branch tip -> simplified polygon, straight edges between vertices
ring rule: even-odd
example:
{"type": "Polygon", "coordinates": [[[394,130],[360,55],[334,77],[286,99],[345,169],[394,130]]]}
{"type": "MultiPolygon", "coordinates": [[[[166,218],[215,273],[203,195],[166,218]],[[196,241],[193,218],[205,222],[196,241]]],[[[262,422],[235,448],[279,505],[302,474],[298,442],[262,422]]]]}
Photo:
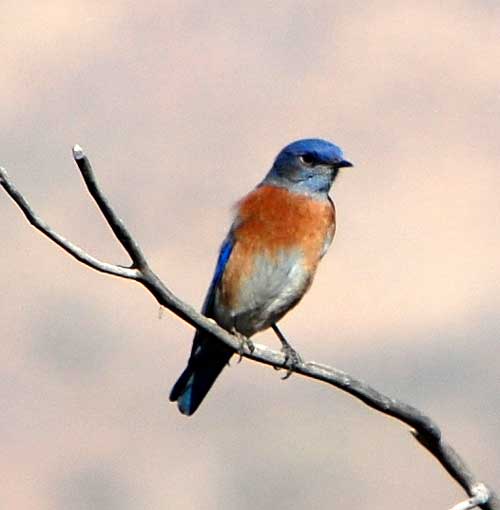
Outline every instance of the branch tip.
{"type": "Polygon", "coordinates": [[[83,159],[85,156],[84,152],[80,145],[76,144],[75,144],[72,149],[74,159],[77,160],[83,159]]]}
{"type": "Polygon", "coordinates": [[[455,505],[449,510],[470,510],[472,509],[488,503],[492,495],[491,491],[482,483],[478,483],[472,487],[471,491],[471,496],[470,498],[455,505]]]}

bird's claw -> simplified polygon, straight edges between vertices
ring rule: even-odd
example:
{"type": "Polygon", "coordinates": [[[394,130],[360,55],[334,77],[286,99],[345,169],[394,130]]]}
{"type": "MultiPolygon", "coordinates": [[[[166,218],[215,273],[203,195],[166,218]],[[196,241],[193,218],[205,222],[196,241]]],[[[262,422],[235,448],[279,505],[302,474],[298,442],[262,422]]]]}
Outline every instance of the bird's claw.
{"type": "Polygon", "coordinates": [[[296,368],[303,362],[303,360],[299,353],[288,344],[284,344],[281,350],[285,356],[285,362],[284,364],[286,368],[287,372],[282,378],[282,380],[288,379],[296,368]]]}
{"type": "Polygon", "coordinates": [[[251,353],[253,353],[255,349],[253,342],[248,338],[242,334],[235,330],[231,330],[232,334],[236,336],[240,340],[240,344],[237,352],[239,356],[237,363],[239,364],[242,360],[246,349],[251,353]]]}

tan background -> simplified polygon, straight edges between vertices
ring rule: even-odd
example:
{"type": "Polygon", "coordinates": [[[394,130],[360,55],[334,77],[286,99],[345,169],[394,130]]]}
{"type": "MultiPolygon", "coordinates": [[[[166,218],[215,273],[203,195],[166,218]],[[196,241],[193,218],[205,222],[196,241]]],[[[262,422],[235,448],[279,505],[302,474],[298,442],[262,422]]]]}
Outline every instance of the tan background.
{"type": "MultiPolygon", "coordinates": [[[[475,471],[500,490],[500,357],[499,332],[500,286],[500,148],[498,130],[500,111],[500,3],[492,1],[409,1],[218,2],[23,1],[1,1],[0,160],[43,217],[62,233],[103,259],[125,264],[126,259],[87,195],[69,153],[72,145],[79,142],[90,156],[104,188],[165,282],[180,296],[199,307],[211,277],[218,246],[230,221],[230,206],[261,179],[278,150],[289,141],[306,136],[323,136],[341,145],[356,167],[340,175],[333,192],[339,216],[338,235],[306,300],[281,324],[304,357],[335,365],[428,412],[475,471]]],[[[226,371],[198,413],[188,420],[168,403],[168,390],[185,364],[193,331],[167,312],[159,321],[157,304],[139,285],[95,273],[75,262],[31,228],[4,193],[0,195],[1,280],[0,313],[0,507],[14,509],[196,509],[312,508],[395,509],[448,508],[464,494],[400,424],[376,414],[344,394],[294,376],[284,384],[274,370],[246,362],[226,371]]],[[[278,347],[268,332],[257,339],[278,347]]]]}

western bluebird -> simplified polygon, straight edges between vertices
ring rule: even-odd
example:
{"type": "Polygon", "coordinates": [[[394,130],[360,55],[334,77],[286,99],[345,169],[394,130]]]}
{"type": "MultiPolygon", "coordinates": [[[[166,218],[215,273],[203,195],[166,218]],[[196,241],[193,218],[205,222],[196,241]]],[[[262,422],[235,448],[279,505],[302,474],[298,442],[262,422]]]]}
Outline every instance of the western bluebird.
{"type": "MultiPolygon", "coordinates": [[[[319,262],[331,244],[335,231],[335,207],[328,193],[340,168],[353,166],[343,156],[341,149],[332,143],[319,139],[304,139],[289,144],[277,156],[271,169],[260,184],[237,204],[235,218],[221,247],[214,275],[201,312],[227,330],[247,338],[269,327],[276,328],[276,323],[299,302],[310,286],[319,262]]],[[[177,401],[180,412],[188,416],[194,413],[235,351],[209,334],[200,330],[195,335],[188,364],[171,391],[170,400],[177,401]]],[[[299,359],[297,353],[281,338],[286,358],[299,359]]]]}

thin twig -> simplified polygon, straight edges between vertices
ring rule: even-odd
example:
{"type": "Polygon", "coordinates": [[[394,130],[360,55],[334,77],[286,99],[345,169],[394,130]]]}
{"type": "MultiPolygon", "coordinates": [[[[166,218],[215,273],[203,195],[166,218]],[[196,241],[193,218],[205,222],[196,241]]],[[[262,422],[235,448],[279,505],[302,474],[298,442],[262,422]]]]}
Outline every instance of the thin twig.
{"type": "Polygon", "coordinates": [[[73,156],[75,161],[79,168],[89,192],[101,211],[116,237],[130,256],[133,262],[133,267],[142,268],[148,265],[141,249],[136,241],[131,235],[121,219],[117,216],[104,195],[97,182],[90,163],[79,144],[73,147],[73,156]]]}
{"type": "Polygon", "coordinates": [[[92,256],[76,245],[65,238],[54,230],[36,214],[22,194],[18,190],[10,179],[5,169],[0,166],[0,183],[9,195],[21,209],[29,222],[38,230],[54,242],[72,256],[82,263],[98,271],[130,279],[138,279],[138,273],[135,269],[126,268],[101,261],[92,256]]]}
{"type": "MultiPolygon", "coordinates": [[[[0,183],[23,212],[30,223],[71,255],[86,265],[102,272],[138,281],[154,296],[158,303],[194,327],[208,332],[235,350],[241,350],[240,340],[223,329],[213,321],[208,319],[173,294],[150,268],[142,251],[121,220],[115,213],[107,199],[99,188],[89,161],[80,147],[75,145],[73,154],[88,189],[115,235],[132,259],[132,268],[127,268],[102,262],[93,257],[51,229],[33,210],[11,181],[4,169],[0,168],[0,183]]],[[[486,510],[500,510],[500,502],[494,492],[484,484],[476,479],[454,449],[442,439],[440,429],[432,420],[417,409],[401,401],[385,396],[364,382],[356,379],[342,371],[325,365],[310,361],[298,363],[292,370],[297,374],[327,383],[348,393],[375,410],[392,417],[408,425],[417,441],[429,451],[441,464],[455,481],[466,491],[471,498],[455,506],[452,510],[467,510],[476,506],[486,510]]],[[[254,344],[254,351],[244,348],[243,357],[274,367],[289,369],[285,355],[260,344],[254,344]]]]}

